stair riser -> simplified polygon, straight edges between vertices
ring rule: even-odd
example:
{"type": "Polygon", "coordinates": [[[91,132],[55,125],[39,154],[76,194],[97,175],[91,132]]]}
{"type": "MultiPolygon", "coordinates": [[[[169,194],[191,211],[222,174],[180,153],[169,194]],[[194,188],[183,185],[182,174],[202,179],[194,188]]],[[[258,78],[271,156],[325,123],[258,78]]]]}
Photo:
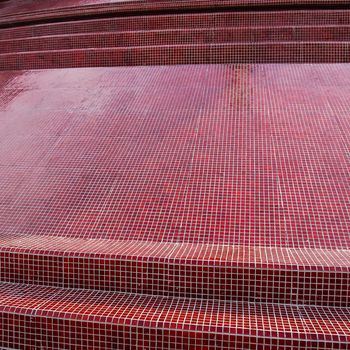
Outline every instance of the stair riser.
{"type": "Polygon", "coordinates": [[[0,346],[4,348],[13,348],[25,350],[40,349],[68,349],[83,350],[88,349],[101,350],[116,349],[120,350],[143,349],[170,349],[175,350],[206,349],[217,350],[221,349],[268,350],[295,350],[312,349],[316,350],[343,349],[348,349],[349,344],[345,342],[329,342],[306,340],[298,340],[298,334],[293,335],[293,340],[266,337],[262,335],[252,336],[244,335],[244,330],[237,330],[243,335],[225,334],[217,334],[209,331],[197,332],[193,331],[184,325],[179,324],[179,329],[168,329],[160,324],[151,326],[146,324],[142,327],[127,324],[123,325],[76,320],[65,320],[47,316],[43,317],[37,316],[26,316],[3,312],[0,315],[2,334],[0,332],[0,346]]]}
{"type": "Polygon", "coordinates": [[[138,293],[167,296],[186,297],[226,300],[236,300],[254,302],[290,303],[313,304],[328,306],[350,306],[350,272],[338,271],[309,270],[279,269],[273,266],[266,268],[220,265],[213,266],[200,261],[196,265],[180,261],[152,261],[133,259],[129,260],[107,259],[98,259],[91,257],[72,257],[9,253],[1,252],[0,265],[1,269],[0,279],[4,282],[37,284],[68,288],[75,288],[138,293]]]}
{"type": "Polygon", "coordinates": [[[62,50],[69,49],[100,48],[126,47],[135,46],[203,44],[233,43],[238,42],[293,41],[346,41],[350,39],[350,27],[315,27],[293,28],[289,27],[287,28],[249,28],[239,29],[235,28],[227,29],[213,29],[174,31],[115,33],[100,33],[55,37],[46,37],[30,38],[16,41],[10,40],[0,42],[0,53],[35,51],[62,50]]]}
{"type": "Polygon", "coordinates": [[[10,29],[4,29],[0,31],[0,40],[12,39],[24,37],[31,37],[63,34],[126,31],[149,30],[199,28],[234,27],[261,26],[301,26],[305,25],[309,26],[318,25],[350,25],[350,11],[294,11],[276,13],[272,12],[229,13],[207,14],[151,16],[130,17],[83,21],[58,23],[32,26],[28,26],[10,29]]]}
{"type": "Polygon", "coordinates": [[[339,63],[350,62],[350,43],[270,43],[261,45],[241,44],[234,44],[210,46],[164,46],[144,48],[96,49],[57,51],[48,51],[28,53],[7,54],[0,56],[0,70],[46,69],[82,67],[96,67],[154,65],[199,64],[236,63],[339,63]]]}

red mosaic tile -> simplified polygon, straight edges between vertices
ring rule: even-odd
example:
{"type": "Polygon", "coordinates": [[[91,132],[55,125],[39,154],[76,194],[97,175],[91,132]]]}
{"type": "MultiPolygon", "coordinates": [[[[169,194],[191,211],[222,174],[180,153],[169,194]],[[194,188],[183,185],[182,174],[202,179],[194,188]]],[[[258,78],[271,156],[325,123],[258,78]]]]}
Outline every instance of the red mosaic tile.
{"type": "Polygon", "coordinates": [[[1,280],[14,283],[26,283],[64,287],[117,291],[184,297],[206,298],[210,299],[276,302],[341,306],[349,306],[349,287],[350,283],[349,258],[345,252],[341,254],[318,250],[294,250],[292,256],[294,260],[281,262],[288,254],[286,249],[268,248],[256,248],[254,252],[250,247],[244,248],[223,247],[218,245],[183,245],[180,249],[176,249],[176,245],[169,243],[149,243],[129,241],[124,243],[94,240],[86,244],[84,240],[43,238],[36,237],[20,238],[9,238],[6,245],[4,240],[0,255],[1,280]],[[303,254],[306,258],[300,259],[303,254]]]}
{"type": "Polygon", "coordinates": [[[350,38],[350,27],[346,26],[334,26],[323,27],[322,30],[318,27],[273,27],[235,28],[201,29],[152,30],[131,32],[113,33],[69,34],[62,35],[29,37],[30,38],[10,39],[0,41],[0,53],[22,52],[33,51],[66,50],[90,48],[124,47],[169,45],[210,44],[241,42],[288,41],[327,41],[325,42],[343,41],[346,37],[350,38]]]}
{"type": "MultiPolygon", "coordinates": [[[[298,248],[347,249],[349,245],[347,230],[349,218],[344,206],[348,200],[347,181],[348,164],[346,135],[349,124],[339,121],[347,110],[347,65],[323,66],[300,65],[288,66],[218,66],[205,66],[92,69],[66,75],[63,69],[60,83],[56,81],[54,88],[44,90],[27,88],[2,108],[1,165],[8,175],[3,202],[16,222],[10,223],[13,233],[57,236],[162,241],[173,242],[278,246],[298,248]],[[336,80],[342,76],[343,82],[337,101],[330,98],[339,88],[325,83],[312,88],[312,79],[336,80]],[[239,85],[254,82],[254,89],[243,100],[239,85]],[[34,108],[39,113],[18,114],[25,104],[34,108]],[[89,82],[95,81],[93,89],[85,90],[83,72],[89,82]],[[15,176],[14,167],[19,167],[20,180],[15,176]],[[44,115],[50,128],[41,125],[44,115]],[[180,94],[174,83],[184,86],[180,94]],[[66,119],[66,109],[70,110],[70,119],[66,119]],[[139,92],[133,85],[138,80],[139,92]],[[56,93],[64,90],[64,98],[56,93]],[[28,169],[26,173],[20,172],[21,167],[28,169]],[[14,189],[9,197],[8,188],[14,189]]],[[[15,90],[16,80],[21,87],[34,79],[49,84],[50,74],[43,72],[15,76],[10,89],[15,90]]],[[[52,78],[56,80],[60,72],[56,71],[52,78]]]]}
{"type": "Polygon", "coordinates": [[[152,349],[188,349],[192,347],[208,347],[219,349],[245,348],[252,349],[256,347],[263,349],[299,349],[317,343],[317,349],[346,349],[349,343],[348,325],[350,316],[348,309],[330,308],[311,306],[295,306],[283,304],[261,304],[255,303],[223,302],[195,299],[167,298],[162,297],[77,290],[68,290],[56,288],[22,286],[2,283],[0,287],[0,321],[2,325],[2,344],[13,346],[13,335],[18,347],[27,349],[31,347],[62,348],[69,346],[78,349],[89,347],[104,349],[118,348],[123,349],[145,347],[152,349]]]}
{"type": "Polygon", "coordinates": [[[350,301],[349,176],[349,65],[349,45],[350,13],[346,1],[235,0],[161,1],[12,1],[0,2],[0,343],[2,349],[286,349],[348,349],[350,343],[349,314],[350,301]]]}
{"type": "Polygon", "coordinates": [[[0,30],[0,66],[1,70],[109,66],[152,65],[177,64],[230,63],[328,63],[349,61],[349,11],[318,10],[314,11],[299,10],[277,12],[272,10],[265,12],[235,12],[157,15],[137,16],[41,24],[0,30]]]}
{"type": "Polygon", "coordinates": [[[42,0],[28,3],[26,2],[22,3],[14,0],[11,0],[0,7],[3,15],[0,24],[7,25],[44,20],[55,20],[70,17],[95,16],[150,12],[179,11],[203,11],[223,9],[235,10],[255,8],[267,10],[273,8],[278,10],[289,6],[296,7],[308,6],[312,9],[322,7],[331,7],[344,6],[348,5],[347,0],[240,0],[176,0],[149,0],[145,1],[135,0],[114,0],[110,1],[106,0],[68,0],[60,1],[52,0],[48,3],[42,0]]]}
{"type": "Polygon", "coordinates": [[[132,66],[153,65],[168,65],[230,63],[341,63],[350,61],[350,42],[304,42],[300,43],[290,42],[280,42],[278,43],[259,43],[252,46],[250,43],[218,44],[209,45],[172,45],[141,47],[107,48],[101,49],[84,49],[24,52],[5,54],[0,55],[0,70],[44,69],[61,68],[86,67],[132,66]]]}
{"type": "Polygon", "coordinates": [[[22,131],[21,140],[40,140],[40,134],[53,141],[52,148],[45,147],[46,155],[36,164],[27,146],[15,149],[15,154],[5,150],[1,160],[4,183],[2,188],[3,208],[1,261],[3,281],[57,286],[199,298],[349,306],[349,258],[346,250],[341,253],[331,249],[348,248],[347,232],[348,218],[343,211],[347,199],[346,178],[340,183],[332,180],[347,173],[346,146],[343,135],[347,127],[346,118],[334,124],[334,110],[340,119],[346,112],[347,65],[307,66],[242,66],[200,66],[92,69],[72,71],[33,71],[7,78],[5,91],[21,86],[21,91],[3,107],[4,144],[22,131]],[[24,104],[35,104],[37,112],[8,119],[24,104]],[[146,100],[129,86],[130,82],[157,96],[156,100],[146,100]],[[254,81],[254,89],[245,99],[235,85],[254,81]],[[29,89],[32,80],[46,88],[45,101],[39,88],[29,89]],[[324,80],[327,93],[323,96],[320,83],[313,88],[312,79],[324,80]],[[341,80],[343,97],[337,92],[337,99],[330,99],[341,80]],[[184,84],[183,93],[175,94],[174,82],[184,84]],[[95,89],[87,90],[78,87],[93,83],[95,89]],[[278,113],[283,108],[293,119],[278,113]],[[64,100],[56,91],[65,90],[64,100]],[[312,201],[312,208],[303,199],[312,201]],[[214,99],[207,97],[209,90],[214,99]]]}
{"type": "MultiPolygon", "coordinates": [[[[347,38],[347,28],[350,23],[349,10],[324,10],[312,11],[301,10],[297,11],[279,11],[277,16],[275,11],[253,12],[228,12],[192,14],[170,15],[131,16],[102,19],[83,20],[31,25],[0,29],[0,40],[10,40],[29,37],[35,37],[59,35],[65,35],[69,38],[69,34],[88,33],[92,34],[113,32],[115,36],[120,32],[129,32],[130,41],[134,35],[147,35],[138,32],[153,31],[153,35],[165,35],[171,30],[187,30],[187,34],[191,31],[208,29],[220,31],[234,31],[237,35],[246,32],[248,36],[255,32],[257,36],[263,37],[264,31],[271,31],[270,27],[277,29],[274,34],[267,37],[272,40],[280,31],[287,32],[289,27],[294,29],[293,38],[298,39],[298,33],[312,37],[322,38],[322,33],[344,32],[343,40],[347,38]],[[316,32],[313,26],[319,28],[316,32]],[[263,32],[259,33],[258,28],[263,32]]],[[[125,45],[130,46],[129,41],[125,40],[125,45]]],[[[188,40],[187,36],[183,36],[183,40],[188,40]]]]}

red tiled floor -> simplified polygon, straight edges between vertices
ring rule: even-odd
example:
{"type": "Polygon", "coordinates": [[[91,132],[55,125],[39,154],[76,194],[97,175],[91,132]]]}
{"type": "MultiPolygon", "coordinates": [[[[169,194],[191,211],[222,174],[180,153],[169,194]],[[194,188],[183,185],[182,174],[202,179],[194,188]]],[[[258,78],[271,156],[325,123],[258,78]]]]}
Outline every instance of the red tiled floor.
{"type": "Polygon", "coordinates": [[[349,201],[349,165],[347,136],[349,128],[346,117],[348,107],[346,82],[350,79],[346,65],[325,66],[305,65],[244,65],[218,66],[196,66],[94,69],[70,71],[51,71],[16,73],[2,87],[5,104],[1,107],[0,148],[0,165],[6,184],[1,187],[8,218],[1,224],[1,231],[29,235],[40,235],[157,241],[274,246],[301,248],[348,249],[349,201]],[[33,79],[40,85],[44,82],[43,88],[30,88],[33,79]],[[13,96],[6,104],[6,96],[13,96]],[[24,166],[26,173],[20,171],[24,166]]]}
{"type": "Polygon", "coordinates": [[[350,224],[349,101],[350,83],[349,34],[350,14],[345,1],[304,1],[304,8],[278,6],[302,4],[291,0],[149,1],[0,1],[0,227],[0,347],[8,349],[188,349],[320,350],[349,348],[350,266],[350,224]],[[273,5],[272,7],[242,9],[242,5],[273,5]],[[344,7],[324,7],[331,4],[344,7]]]}
{"type": "Polygon", "coordinates": [[[3,82],[1,114],[1,197],[1,251],[2,281],[69,287],[229,300],[259,301],[348,306],[350,285],[347,229],[349,221],[347,114],[348,65],[215,65],[207,66],[153,67],[6,72],[0,75],[3,82]]]}

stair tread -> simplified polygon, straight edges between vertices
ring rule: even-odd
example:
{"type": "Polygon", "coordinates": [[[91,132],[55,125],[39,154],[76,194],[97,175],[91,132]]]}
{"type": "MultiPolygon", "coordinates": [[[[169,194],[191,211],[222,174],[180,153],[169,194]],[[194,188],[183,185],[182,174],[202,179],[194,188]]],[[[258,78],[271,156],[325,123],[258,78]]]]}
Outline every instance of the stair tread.
{"type": "Polygon", "coordinates": [[[59,53],[86,52],[107,52],[130,50],[137,50],[141,49],[146,50],[150,50],[160,48],[164,49],[168,48],[172,49],[179,48],[214,48],[219,47],[223,48],[228,47],[243,47],[241,48],[261,47],[275,45],[303,46],[315,44],[316,45],[333,46],[350,45],[350,40],[348,41],[275,41],[256,42],[252,44],[252,42],[241,42],[219,43],[214,43],[204,44],[200,43],[196,44],[172,44],[160,45],[138,46],[127,46],[96,48],[88,48],[48,50],[25,51],[5,53],[0,53],[0,57],[13,56],[42,54],[49,53],[59,53]]]}
{"type": "Polygon", "coordinates": [[[350,341],[349,336],[350,308],[346,308],[260,303],[225,302],[221,301],[179,298],[171,298],[136,294],[66,289],[40,286],[0,283],[0,313],[6,313],[36,317],[68,319],[101,323],[132,325],[138,327],[189,330],[196,332],[205,332],[235,335],[246,334],[264,337],[280,337],[286,339],[303,339],[323,341],[350,341]]]}
{"type": "Polygon", "coordinates": [[[33,4],[28,10],[28,6],[24,7],[25,11],[19,12],[20,8],[17,3],[13,12],[13,3],[2,9],[2,16],[0,24],[7,24],[26,22],[64,18],[68,16],[80,15],[103,14],[111,14],[139,12],[147,11],[172,10],[180,10],[206,9],[204,10],[221,8],[225,9],[229,8],[236,9],[259,6],[274,6],[276,7],[306,5],[315,6],[329,5],[327,6],[345,5],[349,4],[347,0],[305,0],[296,2],[295,0],[267,0],[263,3],[259,0],[196,0],[198,1],[188,0],[187,1],[179,0],[165,1],[160,0],[156,1],[134,1],[110,2],[102,1],[83,5],[78,3],[76,5],[62,6],[49,6],[41,4],[33,7],[33,4]]]}
{"type": "Polygon", "coordinates": [[[190,29],[219,26],[224,27],[236,26],[243,27],[247,25],[279,27],[283,25],[349,25],[349,10],[329,10],[312,12],[306,10],[302,11],[280,11],[278,18],[273,11],[268,12],[214,13],[172,15],[143,16],[133,17],[102,19],[81,20],[70,22],[30,25],[23,27],[8,28],[0,29],[0,37],[4,36],[11,40],[15,37],[40,36],[45,35],[45,33],[58,33],[62,34],[79,32],[112,31],[118,30],[131,32],[137,30],[150,30],[175,29],[177,28],[190,29]]]}
{"type": "Polygon", "coordinates": [[[157,261],[192,264],[223,266],[241,266],[292,270],[296,268],[300,271],[350,271],[350,250],[337,250],[306,248],[292,248],[260,246],[242,246],[222,244],[204,244],[125,240],[101,239],[87,239],[76,237],[68,237],[8,235],[2,235],[0,245],[0,252],[25,253],[36,255],[49,255],[66,257],[101,258],[122,260],[157,261]]]}
{"type": "Polygon", "coordinates": [[[30,36],[8,39],[0,39],[0,43],[15,42],[19,42],[36,39],[38,40],[43,39],[73,37],[77,37],[88,36],[95,37],[99,35],[103,36],[124,35],[162,33],[177,33],[200,32],[212,31],[216,32],[225,31],[241,31],[252,30],[271,29],[275,30],[286,29],[324,29],[322,28],[331,29],[346,29],[350,28],[350,24],[340,25],[335,24],[333,25],[320,25],[281,25],[271,26],[267,25],[255,26],[240,26],[212,27],[190,28],[155,29],[147,30],[131,30],[127,31],[121,30],[112,31],[90,32],[60,34],[34,36],[30,36]]]}
{"type": "Polygon", "coordinates": [[[290,27],[286,26],[284,27],[240,27],[188,29],[183,29],[139,31],[127,31],[80,33],[76,33],[44,36],[30,36],[30,37],[0,40],[0,53],[11,53],[66,50],[77,49],[90,49],[134,47],[153,47],[175,45],[206,45],[233,44],[249,44],[254,45],[273,42],[274,43],[286,43],[301,42],[306,43],[310,42],[345,43],[350,40],[350,26],[332,26],[290,27]]]}
{"type": "Polygon", "coordinates": [[[0,246],[0,277],[2,281],[21,283],[32,283],[69,288],[83,288],[101,290],[152,294],[156,295],[203,298],[209,299],[312,304],[334,306],[349,306],[350,268],[350,250],[336,251],[321,249],[295,249],[279,247],[245,246],[198,244],[179,244],[168,242],[116,241],[57,237],[3,237],[0,246]],[[337,283],[339,288],[334,289],[337,283]]]}

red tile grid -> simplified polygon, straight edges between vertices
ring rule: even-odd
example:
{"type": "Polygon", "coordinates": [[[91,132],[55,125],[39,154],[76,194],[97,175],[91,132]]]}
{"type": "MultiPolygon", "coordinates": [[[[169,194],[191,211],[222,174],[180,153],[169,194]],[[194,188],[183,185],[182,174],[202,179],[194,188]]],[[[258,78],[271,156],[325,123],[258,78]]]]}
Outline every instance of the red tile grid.
{"type": "Polygon", "coordinates": [[[108,68],[3,73],[2,126],[1,185],[1,280],[69,288],[82,288],[173,296],[217,299],[349,306],[350,267],[348,251],[349,243],[347,232],[349,188],[347,146],[347,86],[350,79],[346,65],[248,65],[226,66],[204,66],[108,68]]]}
{"type": "Polygon", "coordinates": [[[292,249],[263,247],[240,247],[216,245],[203,245],[125,241],[70,239],[32,236],[15,238],[10,235],[7,241],[3,240],[0,254],[1,280],[5,281],[57,286],[56,287],[93,289],[162,295],[168,296],[206,298],[211,299],[294,303],[339,306],[349,306],[350,266],[350,258],[347,251],[333,251],[310,249],[292,249]]]}
{"type": "MultiPolygon", "coordinates": [[[[0,30],[0,39],[5,40],[28,37],[63,35],[82,33],[119,32],[157,31],[183,29],[201,29],[225,28],[238,31],[243,31],[247,28],[261,27],[265,28],[268,26],[279,27],[279,31],[284,27],[295,27],[295,31],[302,30],[297,27],[308,27],[317,26],[321,36],[325,26],[335,26],[340,28],[346,28],[350,23],[350,10],[320,10],[314,11],[300,10],[298,11],[281,11],[277,13],[275,11],[255,12],[229,12],[170,15],[151,15],[116,17],[101,19],[80,20],[68,22],[62,22],[21,26],[0,30]]],[[[298,37],[294,35],[294,40],[298,37]]],[[[313,29],[310,28],[311,34],[313,29]]]]}
{"type": "Polygon", "coordinates": [[[124,0],[63,0],[65,1],[53,0],[48,1],[40,0],[33,1],[27,0],[9,0],[0,6],[2,17],[0,21],[0,25],[15,25],[22,22],[31,22],[35,21],[63,19],[69,17],[75,17],[105,15],[118,15],[128,13],[176,11],[190,11],[227,9],[231,10],[248,9],[255,7],[269,9],[272,7],[275,9],[282,9],[286,6],[308,6],[313,9],[316,6],[348,6],[348,0],[124,0]]]}
{"type": "Polygon", "coordinates": [[[291,13],[285,11],[278,15],[274,12],[246,12],[145,16],[47,24],[0,30],[0,70],[26,69],[113,66],[221,63],[322,63],[349,62],[349,11],[341,12],[327,11],[295,11],[291,13]]]}
{"type": "Polygon", "coordinates": [[[160,65],[201,64],[232,63],[345,63],[350,62],[350,42],[306,42],[300,43],[284,42],[276,43],[260,43],[253,45],[245,43],[202,45],[179,45],[117,48],[41,51],[4,54],[0,55],[0,70],[47,69],[62,68],[97,67],[126,66],[160,65]]]}
{"type": "Polygon", "coordinates": [[[336,62],[349,62],[348,26],[350,21],[349,11],[336,11],[326,10],[305,11],[259,12],[228,12],[216,13],[157,15],[138,16],[44,24],[0,30],[0,70],[21,69],[54,68],[143,65],[166,64],[241,63],[336,62]]]}
{"type": "Polygon", "coordinates": [[[58,1],[0,1],[0,26],[13,26],[0,29],[0,349],[212,349],[297,350],[308,349],[348,349],[350,345],[350,99],[349,40],[350,12],[347,1],[300,0],[142,1],[70,0],[58,1]],[[288,10],[284,5],[303,5],[309,8],[288,10]],[[318,6],[344,4],[338,10],[318,6]]]}
{"type": "Polygon", "coordinates": [[[347,111],[347,65],[253,66],[246,65],[218,66],[194,66],[94,69],[14,74],[2,89],[6,97],[11,92],[12,99],[1,108],[1,154],[0,163],[6,182],[3,187],[5,194],[2,209],[8,218],[0,228],[3,233],[149,241],[278,246],[301,248],[348,249],[350,244],[348,236],[349,167],[347,134],[349,126],[345,118],[347,111]],[[34,79],[43,88],[28,88],[34,79]],[[343,82],[330,85],[337,78],[343,82]],[[25,166],[26,173],[17,169],[25,166]],[[18,113],[25,108],[26,114],[18,113]]]}
{"type": "Polygon", "coordinates": [[[298,349],[302,348],[315,349],[347,349],[350,341],[349,335],[350,309],[310,306],[297,306],[282,304],[270,304],[210,301],[197,299],[168,298],[156,296],[76,290],[67,290],[55,288],[22,286],[2,283],[0,287],[0,318],[5,346],[13,346],[15,338],[17,347],[23,349],[37,348],[60,349],[67,347],[77,349],[132,349],[136,348],[151,349],[165,348],[170,349],[212,348],[219,349],[298,349]]]}
{"type": "Polygon", "coordinates": [[[289,41],[315,41],[332,42],[336,41],[345,42],[350,39],[350,26],[336,26],[319,27],[269,27],[265,28],[259,27],[234,28],[197,29],[189,30],[187,29],[142,31],[113,33],[69,34],[54,36],[44,36],[16,39],[12,39],[0,41],[0,53],[22,52],[31,51],[66,50],[93,48],[149,46],[172,45],[205,44],[210,44],[240,42],[289,41]]]}

